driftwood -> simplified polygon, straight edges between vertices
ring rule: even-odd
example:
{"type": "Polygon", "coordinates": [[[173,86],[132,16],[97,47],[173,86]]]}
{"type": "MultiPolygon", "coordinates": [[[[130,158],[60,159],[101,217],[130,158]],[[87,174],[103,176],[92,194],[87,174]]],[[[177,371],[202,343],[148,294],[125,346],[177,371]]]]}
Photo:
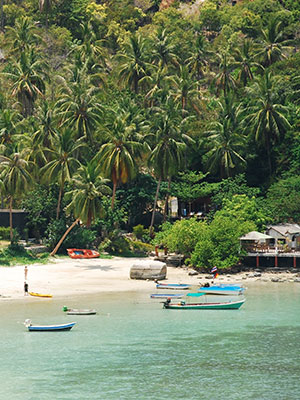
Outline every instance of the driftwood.
{"type": "Polygon", "coordinates": [[[158,261],[146,260],[139,260],[132,265],[130,271],[130,278],[133,279],[143,279],[156,280],[154,279],[162,280],[166,278],[167,270],[166,264],[158,261]]]}

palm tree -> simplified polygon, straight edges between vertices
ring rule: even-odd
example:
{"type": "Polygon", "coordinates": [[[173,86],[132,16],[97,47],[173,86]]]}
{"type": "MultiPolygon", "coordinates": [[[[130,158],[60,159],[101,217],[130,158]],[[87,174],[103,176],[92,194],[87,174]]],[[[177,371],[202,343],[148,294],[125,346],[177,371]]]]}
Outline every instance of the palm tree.
{"type": "Polygon", "coordinates": [[[236,85],[236,82],[234,78],[231,73],[232,73],[233,67],[232,60],[228,57],[226,53],[223,53],[220,57],[219,55],[220,61],[220,69],[219,73],[215,76],[214,82],[217,88],[217,90],[218,94],[220,90],[222,90],[225,98],[229,91],[235,89],[236,85]]]}
{"type": "Polygon", "coordinates": [[[238,170],[239,166],[247,163],[240,153],[244,146],[245,137],[238,133],[234,129],[234,124],[230,118],[226,117],[219,122],[215,122],[211,125],[211,129],[207,133],[210,141],[209,146],[211,149],[208,154],[209,157],[208,162],[210,171],[215,171],[220,167],[220,178],[231,177],[234,171],[238,170]]]}
{"type": "Polygon", "coordinates": [[[206,41],[205,37],[201,34],[197,34],[196,38],[195,47],[194,45],[192,51],[191,55],[187,58],[186,62],[191,72],[196,78],[198,80],[204,77],[205,71],[208,65],[207,58],[208,52],[206,48],[207,41],[206,41]]]}
{"type": "Polygon", "coordinates": [[[288,112],[288,108],[276,101],[276,84],[278,81],[278,77],[272,76],[268,71],[260,79],[256,79],[253,85],[247,89],[247,92],[253,101],[253,105],[246,109],[247,115],[244,121],[254,134],[256,142],[263,144],[266,148],[270,173],[272,173],[271,156],[270,154],[272,142],[279,138],[280,135],[285,133],[291,126],[285,116],[288,112]]]}
{"type": "Polygon", "coordinates": [[[45,89],[45,81],[47,78],[47,65],[32,48],[30,50],[22,52],[19,61],[13,64],[11,72],[2,73],[2,75],[8,78],[12,81],[12,95],[17,97],[22,106],[22,114],[26,117],[33,114],[34,108],[34,104],[38,96],[43,96],[45,89]]]}
{"type": "Polygon", "coordinates": [[[66,193],[66,198],[69,199],[69,203],[66,209],[66,212],[72,212],[75,217],[75,220],[72,225],[68,228],[51,253],[52,256],[55,255],[64,239],[74,226],[80,221],[88,227],[89,227],[94,219],[102,213],[103,209],[101,199],[104,195],[110,194],[111,189],[106,185],[107,180],[102,178],[99,167],[96,161],[93,160],[85,165],[81,165],[78,169],[72,181],[73,189],[66,193]]]}
{"type": "Polygon", "coordinates": [[[41,37],[36,31],[36,27],[34,23],[31,18],[26,16],[22,17],[16,19],[14,27],[7,26],[7,30],[6,37],[7,38],[6,45],[11,52],[20,54],[25,51],[29,50],[31,46],[37,43],[41,43],[41,37]]]}
{"type": "Polygon", "coordinates": [[[136,129],[136,124],[132,121],[129,113],[124,110],[117,109],[116,111],[112,110],[104,133],[106,142],[101,146],[96,158],[99,162],[105,175],[111,179],[113,183],[113,189],[111,207],[114,208],[114,205],[117,185],[121,182],[125,183],[133,178],[136,174],[138,166],[138,162],[142,157],[144,153],[148,151],[148,146],[146,142],[142,143],[142,137],[136,129]]]}
{"type": "Polygon", "coordinates": [[[156,65],[160,68],[165,69],[171,65],[178,65],[178,58],[175,52],[175,45],[173,45],[171,37],[167,33],[165,28],[159,27],[151,39],[151,58],[156,65]]]}
{"type": "Polygon", "coordinates": [[[237,78],[238,83],[243,85],[245,87],[249,80],[253,80],[254,76],[253,75],[253,69],[255,68],[262,71],[263,67],[254,61],[255,57],[254,52],[254,44],[252,39],[246,38],[243,42],[241,47],[239,49],[238,47],[233,50],[233,56],[234,60],[232,63],[233,68],[239,70],[237,78]]]}
{"type": "Polygon", "coordinates": [[[3,144],[7,145],[11,143],[12,143],[12,139],[15,134],[17,133],[17,129],[19,121],[19,115],[16,111],[9,109],[5,109],[1,111],[0,112],[0,143],[3,144]]]}
{"type": "Polygon", "coordinates": [[[146,57],[147,47],[147,43],[145,39],[139,34],[132,34],[122,47],[120,52],[116,55],[119,62],[118,74],[121,81],[124,81],[125,85],[127,85],[132,88],[136,94],[139,92],[139,85],[142,78],[148,75],[148,70],[150,67],[146,57]]]}
{"type": "Polygon", "coordinates": [[[171,92],[175,99],[175,101],[180,101],[182,111],[185,110],[187,105],[188,104],[192,105],[195,110],[199,113],[199,110],[194,99],[199,96],[199,92],[197,88],[197,82],[193,80],[186,66],[180,66],[180,71],[178,75],[168,76],[168,80],[174,88],[171,92]]]}
{"type": "Polygon", "coordinates": [[[47,30],[48,28],[48,15],[52,8],[52,0],[39,0],[39,9],[41,13],[45,13],[46,17],[46,21],[45,26],[47,30]]]}
{"type": "Polygon", "coordinates": [[[171,182],[171,178],[175,175],[183,164],[187,142],[192,142],[192,139],[187,135],[182,133],[181,130],[185,121],[180,118],[178,112],[171,101],[165,109],[158,109],[156,113],[152,119],[153,123],[152,127],[154,132],[152,136],[153,147],[149,157],[149,164],[153,169],[154,173],[158,180],[150,226],[150,234],[152,234],[155,214],[161,181],[165,179],[171,182]]]}
{"type": "Polygon", "coordinates": [[[93,142],[92,135],[97,125],[100,123],[102,114],[102,107],[97,96],[100,89],[91,84],[91,77],[87,73],[87,68],[86,64],[81,67],[75,66],[73,70],[67,70],[71,75],[71,79],[67,80],[60,76],[60,80],[62,84],[60,90],[60,96],[55,106],[57,115],[61,120],[61,126],[73,129],[76,133],[76,137],[79,138],[83,137],[91,143],[93,142]]]}
{"type": "Polygon", "coordinates": [[[43,180],[50,182],[58,182],[60,187],[57,208],[56,218],[59,218],[61,203],[65,182],[71,180],[73,172],[79,167],[80,163],[75,157],[76,152],[86,145],[80,140],[74,141],[73,134],[71,129],[66,129],[54,136],[51,148],[44,150],[49,154],[50,160],[41,170],[43,176],[43,180]]]}
{"type": "Polygon", "coordinates": [[[11,242],[13,239],[13,226],[12,209],[14,198],[24,193],[31,183],[32,182],[32,178],[29,171],[29,163],[26,161],[21,153],[14,153],[9,156],[0,156],[0,177],[2,193],[8,197],[9,203],[9,210],[10,232],[10,236],[11,242]]]}
{"type": "Polygon", "coordinates": [[[267,29],[261,31],[261,41],[260,50],[256,54],[257,58],[265,68],[271,65],[275,62],[284,58],[286,58],[285,52],[289,51],[292,47],[288,46],[289,41],[284,39],[283,34],[282,25],[282,21],[278,21],[274,18],[271,18],[268,25],[267,29]]]}

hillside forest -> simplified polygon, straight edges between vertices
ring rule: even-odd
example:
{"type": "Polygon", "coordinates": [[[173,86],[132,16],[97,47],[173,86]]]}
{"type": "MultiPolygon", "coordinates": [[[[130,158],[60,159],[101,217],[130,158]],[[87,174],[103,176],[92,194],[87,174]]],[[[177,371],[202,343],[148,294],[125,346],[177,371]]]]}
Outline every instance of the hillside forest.
{"type": "Polygon", "coordinates": [[[239,262],[239,237],[252,230],[263,231],[268,223],[300,222],[300,52],[300,3],[292,0],[196,0],[192,1],[128,0],[93,1],[89,0],[0,0],[0,176],[1,208],[10,209],[10,228],[7,234],[10,241],[17,249],[19,238],[32,237],[48,246],[52,253],[64,252],[67,247],[94,247],[114,253],[133,251],[147,252],[155,244],[164,244],[170,251],[181,252],[192,266],[207,268],[217,264],[221,269],[233,266],[239,262]],[[202,218],[171,218],[168,204],[172,197],[190,204],[200,198],[210,198],[209,209],[202,218]],[[27,213],[27,224],[19,232],[14,228],[12,209],[24,209],[27,213]],[[67,235],[59,242],[66,230],[67,235]]]}

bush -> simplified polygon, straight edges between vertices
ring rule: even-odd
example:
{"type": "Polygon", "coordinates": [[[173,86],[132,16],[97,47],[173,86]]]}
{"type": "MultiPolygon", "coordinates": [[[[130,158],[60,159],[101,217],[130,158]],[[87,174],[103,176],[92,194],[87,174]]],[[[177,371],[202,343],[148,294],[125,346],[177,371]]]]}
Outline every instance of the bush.
{"type": "Polygon", "coordinates": [[[141,241],[131,241],[132,251],[134,252],[138,252],[146,255],[152,251],[153,251],[153,245],[146,243],[145,243],[141,241]]]}
{"type": "Polygon", "coordinates": [[[189,257],[193,251],[199,240],[199,237],[203,234],[201,233],[207,229],[207,225],[204,221],[199,221],[195,218],[194,218],[177,221],[172,225],[170,223],[166,223],[162,225],[162,231],[156,235],[153,242],[157,245],[162,245],[166,247],[171,251],[180,253],[187,257],[189,257]]]}
{"type": "Polygon", "coordinates": [[[137,239],[147,243],[150,241],[150,237],[149,230],[150,229],[144,228],[144,226],[140,224],[134,227],[133,228],[133,233],[136,238],[137,239]]]}
{"type": "Polygon", "coordinates": [[[0,226],[0,240],[10,240],[10,228],[8,227],[4,227],[0,226]]]}
{"type": "Polygon", "coordinates": [[[129,240],[123,236],[122,236],[120,230],[116,230],[112,232],[111,231],[110,235],[101,242],[98,248],[99,252],[107,251],[107,252],[115,254],[127,254],[131,251],[130,247],[129,240]]]}

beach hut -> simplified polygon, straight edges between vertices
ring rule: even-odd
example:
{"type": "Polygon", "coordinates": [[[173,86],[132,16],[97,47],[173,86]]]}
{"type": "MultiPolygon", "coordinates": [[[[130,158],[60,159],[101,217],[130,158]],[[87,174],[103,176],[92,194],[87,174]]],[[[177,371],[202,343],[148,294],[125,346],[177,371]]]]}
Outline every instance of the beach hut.
{"type": "Polygon", "coordinates": [[[298,224],[286,223],[284,224],[271,225],[267,227],[266,233],[274,238],[276,243],[276,246],[285,245],[290,249],[295,250],[300,250],[300,227],[298,224]]]}
{"type": "Polygon", "coordinates": [[[130,271],[130,278],[133,279],[152,280],[156,279],[161,280],[165,279],[167,274],[167,268],[166,263],[160,262],[161,261],[149,260],[138,260],[131,266],[130,271]]]}
{"type": "Polygon", "coordinates": [[[241,237],[240,236],[241,248],[247,251],[255,251],[267,249],[270,245],[274,243],[274,239],[272,236],[259,232],[255,231],[251,231],[245,235],[241,237]]]}

